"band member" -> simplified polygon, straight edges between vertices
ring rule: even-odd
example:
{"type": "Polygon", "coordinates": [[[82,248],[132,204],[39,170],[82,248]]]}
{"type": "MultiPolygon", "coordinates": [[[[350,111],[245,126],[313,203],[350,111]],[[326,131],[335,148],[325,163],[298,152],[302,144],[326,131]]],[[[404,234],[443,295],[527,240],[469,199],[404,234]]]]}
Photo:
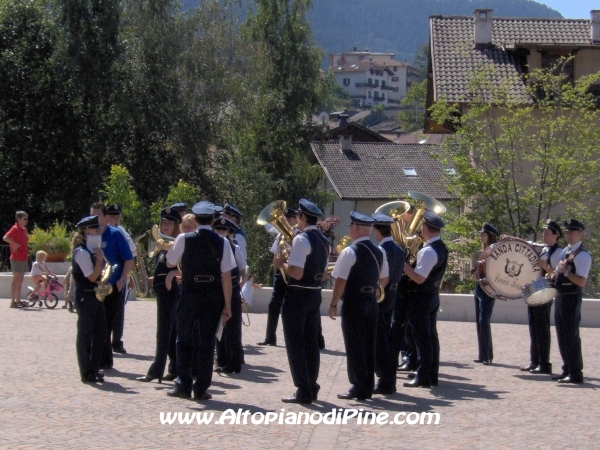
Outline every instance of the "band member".
{"type": "Polygon", "coordinates": [[[331,276],[336,278],[329,310],[329,317],[335,321],[338,301],[343,300],[341,313],[342,321],[342,330],[346,352],[348,377],[352,387],[345,393],[337,396],[341,399],[363,399],[371,398],[374,388],[375,352],[378,314],[379,310],[376,297],[378,280],[385,286],[388,280],[389,270],[385,253],[369,240],[371,226],[375,222],[372,218],[352,211],[350,215],[350,226],[349,233],[353,243],[340,253],[331,276]]]}
{"type": "MultiPolygon", "coordinates": [[[[488,296],[477,282],[475,290],[475,303],[476,325],[478,341],[478,358],[473,361],[487,365],[491,365],[493,358],[493,351],[491,327],[491,318],[495,302],[495,298],[488,296]]],[[[499,235],[497,228],[490,223],[484,222],[480,234],[482,250],[475,253],[472,260],[471,276],[477,281],[476,267],[482,253],[491,245],[497,242],[499,235]]]]}
{"type": "Polygon", "coordinates": [[[122,301],[122,292],[125,288],[128,281],[129,274],[133,267],[133,256],[125,238],[117,228],[108,225],[107,214],[107,208],[102,202],[92,204],[90,215],[98,215],[98,220],[100,227],[104,230],[101,236],[101,243],[105,258],[113,268],[111,275],[108,281],[113,287],[111,294],[107,296],[104,300],[108,336],[101,367],[108,370],[113,368],[113,354],[111,342],[111,334],[114,329],[115,319],[117,315],[119,306],[122,301]]]}
{"type": "MultiPolygon", "coordinates": [[[[407,276],[403,274],[399,282],[393,315],[390,342],[390,348],[392,360],[392,364],[400,371],[414,371],[417,366],[417,356],[413,338],[408,324],[407,313],[407,302],[406,295],[409,280],[407,276]]],[[[401,216],[402,224],[404,228],[408,227],[411,222],[415,212],[415,206],[411,204],[409,210],[401,216]]]]}
{"type": "Polygon", "coordinates": [[[447,249],[440,237],[441,230],[444,226],[444,222],[438,215],[431,211],[426,211],[423,217],[424,221],[421,232],[426,245],[419,251],[413,265],[405,264],[403,269],[410,280],[409,286],[407,310],[408,318],[417,350],[417,369],[413,381],[404,383],[404,387],[429,387],[438,385],[439,359],[439,343],[437,329],[437,313],[440,304],[439,291],[447,265],[448,255],[447,249]]]}
{"type": "Polygon", "coordinates": [[[240,248],[245,259],[247,259],[247,243],[245,233],[240,225],[241,220],[243,217],[242,213],[232,205],[226,202],[222,210],[224,217],[234,222],[238,227],[234,241],[240,248]]]}
{"type": "Polygon", "coordinates": [[[104,382],[104,374],[99,371],[107,337],[107,332],[104,302],[97,299],[94,291],[102,270],[104,255],[101,249],[101,236],[102,232],[99,226],[98,216],[90,216],[82,219],[76,225],[78,229],[73,238],[72,245],[72,276],[75,283],[75,301],[78,315],[76,344],[77,356],[81,380],[83,382],[104,382]],[[99,239],[90,239],[91,236],[98,236],[99,239]]]}
{"type": "Polygon", "coordinates": [[[237,226],[231,221],[223,217],[219,217],[213,224],[213,231],[227,239],[233,252],[236,263],[236,267],[231,271],[232,287],[231,312],[233,317],[225,324],[221,339],[217,344],[217,362],[218,366],[216,370],[219,373],[238,373],[241,371],[242,357],[242,312],[241,287],[245,282],[247,270],[247,264],[238,245],[233,243],[232,238],[235,234],[237,230],[237,226]]]}
{"type": "MultiPolygon", "coordinates": [[[[258,345],[267,345],[276,346],[277,342],[276,332],[279,320],[279,316],[286,292],[287,285],[279,269],[274,267],[273,288],[271,298],[268,307],[268,312],[266,332],[264,341],[259,342],[258,345]]],[[[284,212],[285,219],[294,230],[297,230],[298,218],[298,211],[291,208],[286,208],[284,212]]],[[[281,235],[277,234],[270,251],[275,257],[279,252],[279,244],[281,235]]]]}
{"type": "Polygon", "coordinates": [[[177,340],[176,344],[177,370],[178,377],[175,389],[167,394],[173,397],[190,398],[193,389],[195,399],[205,400],[213,397],[206,392],[212,381],[215,334],[221,319],[225,322],[231,317],[231,271],[236,265],[230,244],[223,238],[212,231],[211,227],[215,218],[215,205],[205,200],[196,204],[191,208],[200,226],[193,232],[178,235],[167,255],[167,267],[175,267],[181,263],[182,279],[180,300],[176,313],[177,340]],[[192,357],[196,354],[196,382],[192,377],[192,357]]]}
{"type": "MultiPolygon", "coordinates": [[[[180,290],[178,283],[173,281],[176,269],[167,267],[166,255],[168,250],[163,249],[156,254],[156,265],[153,280],[153,288],[156,295],[157,317],[156,347],[154,360],[145,376],[138,377],[137,380],[143,382],[150,382],[157,378],[159,383],[164,379],[169,382],[176,378],[176,311],[179,301],[180,290]],[[168,374],[163,378],[167,357],[169,358],[168,374]]],[[[174,238],[179,235],[179,225],[181,221],[181,217],[177,211],[168,207],[161,209],[159,231],[164,235],[174,238]]]]}
{"type": "Polygon", "coordinates": [[[178,212],[182,218],[187,214],[188,214],[188,206],[186,203],[182,202],[178,202],[171,205],[170,208],[178,212]]]}
{"type": "Polygon", "coordinates": [[[379,378],[373,393],[378,394],[393,394],[396,390],[396,371],[397,365],[392,357],[390,344],[392,320],[398,288],[406,258],[406,252],[393,241],[391,227],[395,220],[385,214],[374,214],[370,216],[375,220],[373,227],[375,238],[379,243],[379,247],[385,252],[389,268],[389,281],[385,288],[385,299],[378,304],[378,317],[376,345],[375,372],[379,378]]]}
{"type": "MultiPolygon", "coordinates": [[[[548,374],[552,374],[552,365],[550,361],[551,334],[550,325],[550,315],[553,302],[552,300],[544,304],[533,306],[528,306],[528,312],[529,330],[531,342],[530,349],[530,364],[521,368],[522,371],[530,371],[531,373],[548,374]]],[[[562,250],[558,245],[558,241],[563,235],[561,227],[554,221],[548,219],[542,233],[542,239],[545,245],[540,255],[540,266],[542,269],[542,276],[553,276],[555,269],[560,261],[562,250]]]]}
{"type": "Polygon", "coordinates": [[[329,241],[316,227],[318,217],[323,215],[321,211],[314,203],[302,198],[299,203],[298,227],[301,232],[293,239],[288,262],[282,254],[274,258],[274,264],[277,269],[286,273],[289,278],[285,297],[281,312],[284,336],[291,375],[297,390],[291,397],[282,398],[282,402],[309,404],[316,400],[320,387],[317,381],[319,373],[320,359],[318,339],[322,283],[322,278],[326,268],[329,256],[329,241]]]}
{"type": "Polygon", "coordinates": [[[569,219],[564,222],[565,232],[565,238],[568,245],[561,253],[561,260],[556,269],[555,286],[559,293],[555,303],[555,325],[559,350],[563,361],[562,372],[559,376],[552,377],[560,383],[573,383],[578,384],[583,383],[583,364],[579,331],[579,325],[581,320],[582,288],[585,285],[592,261],[590,254],[585,250],[582,241],[585,225],[576,219],[569,219]]]}
{"type": "MultiPolygon", "coordinates": [[[[127,300],[126,297],[129,290],[126,285],[122,292],[122,299],[119,305],[115,319],[115,324],[113,329],[112,342],[113,352],[125,354],[126,352],[122,341],[124,326],[124,321],[125,305],[127,300]]],[[[122,211],[121,206],[117,204],[107,206],[107,220],[108,224],[116,228],[118,228],[126,240],[134,258],[137,258],[136,246],[133,240],[129,234],[121,224],[122,211]]]]}

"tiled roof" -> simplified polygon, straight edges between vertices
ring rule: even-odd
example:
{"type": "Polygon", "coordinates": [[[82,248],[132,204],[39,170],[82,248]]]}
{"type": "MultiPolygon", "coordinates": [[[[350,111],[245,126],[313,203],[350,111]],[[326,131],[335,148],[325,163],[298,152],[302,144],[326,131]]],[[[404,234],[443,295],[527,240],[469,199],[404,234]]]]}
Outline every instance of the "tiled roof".
{"type": "Polygon", "coordinates": [[[441,151],[440,147],[425,145],[401,145],[390,143],[353,143],[351,150],[342,152],[339,142],[313,142],[311,146],[314,153],[324,170],[326,175],[341,199],[387,199],[404,197],[409,190],[417,191],[438,199],[448,199],[449,195],[443,185],[444,168],[441,164],[430,157],[428,153],[441,151]],[[409,167],[415,169],[417,176],[406,176],[403,169],[409,167]]]}
{"type": "Polygon", "coordinates": [[[495,69],[492,79],[492,84],[498,88],[506,86],[513,99],[528,104],[531,100],[526,91],[522,74],[522,65],[511,49],[520,46],[590,46],[590,29],[591,25],[589,20],[492,18],[492,45],[486,48],[475,48],[473,39],[474,29],[474,17],[452,17],[430,16],[430,30],[435,100],[444,99],[450,102],[468,102],[469,84],[472,74],[491,64],[495,69]]]}
{"type": "Polygon", "coordinates": [[[385,64],[375,61],[364,60],[366,61],[353,62],[349,62],[339,65],[335,65],[329,68],[334,73],[340,73],[357,72],[361,73],[366,71],[372,68],[380,68],[385,70],[388,74],[393,76],[394,74],[389,68],[395,65],[401,66],[401,63],[393,64],[385,64]]]}

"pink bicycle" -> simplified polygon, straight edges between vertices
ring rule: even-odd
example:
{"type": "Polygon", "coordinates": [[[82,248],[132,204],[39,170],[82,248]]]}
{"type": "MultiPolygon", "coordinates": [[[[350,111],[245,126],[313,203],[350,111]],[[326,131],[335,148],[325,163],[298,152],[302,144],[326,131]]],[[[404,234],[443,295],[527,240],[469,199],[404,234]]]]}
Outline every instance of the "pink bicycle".
{"type": "Polygon", "coordinates": [[[31,291],[27,296],[27,302],[30,307],[34,307],[38,302],[40,308],[42,305],[42,301],[48,309],[54,309],[58,303],[58,298],[55,292],[60,292],[64,289],[55,274],[47,274],[48,279],[43,288],[36,292],[34,292],[34,288],[30,286],[27,288],[31,291]]]}

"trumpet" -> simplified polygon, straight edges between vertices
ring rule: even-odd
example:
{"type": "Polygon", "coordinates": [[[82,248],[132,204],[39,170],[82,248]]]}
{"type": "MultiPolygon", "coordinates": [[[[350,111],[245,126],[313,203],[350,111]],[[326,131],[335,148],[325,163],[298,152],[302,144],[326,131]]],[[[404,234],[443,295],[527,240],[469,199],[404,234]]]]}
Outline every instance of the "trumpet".
{"type": "MultiPolygon", "coordinates": [[[[270,224],[275,227],[280,234],[279,251],[278,256],[282,254],[286,261],[289,257],[289,252],[294,236],[294,231],[285,219],[284,214],[286,207],[286,202],[282,200],[278,200],[266,206],[260,213],[257,219],[257,225],[263,226],[270,224]]],[[[281,269],[282,278],[287,282],[287,275],[281,269]]]]}

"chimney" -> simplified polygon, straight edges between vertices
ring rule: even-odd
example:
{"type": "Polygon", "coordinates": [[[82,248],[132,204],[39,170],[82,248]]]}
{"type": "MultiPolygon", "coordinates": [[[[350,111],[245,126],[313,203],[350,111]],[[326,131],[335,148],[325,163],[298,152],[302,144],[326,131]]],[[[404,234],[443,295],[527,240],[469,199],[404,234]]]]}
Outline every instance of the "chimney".
{"type": "Polygon", "coordinates": [[[347,124],[349,115],[345,113],[341,113],[343,114],[339,114],[339,122],[338,126],[341,126],[347,124]]]}
{"type": "Polygon", "coordinates": [[[352,147],[352,135],[340,135],[340,143],[341,151],[350,151],[352,147]]]}
{"type": "Polygon", "coordinates": [[[493,9],[475,9],[474,14],[474,39],[475,47],[481,47],[490,46],[492,43],[492,17],[493,9]]]}
{"type": "Polygon", "coordinates": [[[600,10],[592,10],[590,14],[591,14],[591,39],[593,44],[600,44],[600,10]]]}

